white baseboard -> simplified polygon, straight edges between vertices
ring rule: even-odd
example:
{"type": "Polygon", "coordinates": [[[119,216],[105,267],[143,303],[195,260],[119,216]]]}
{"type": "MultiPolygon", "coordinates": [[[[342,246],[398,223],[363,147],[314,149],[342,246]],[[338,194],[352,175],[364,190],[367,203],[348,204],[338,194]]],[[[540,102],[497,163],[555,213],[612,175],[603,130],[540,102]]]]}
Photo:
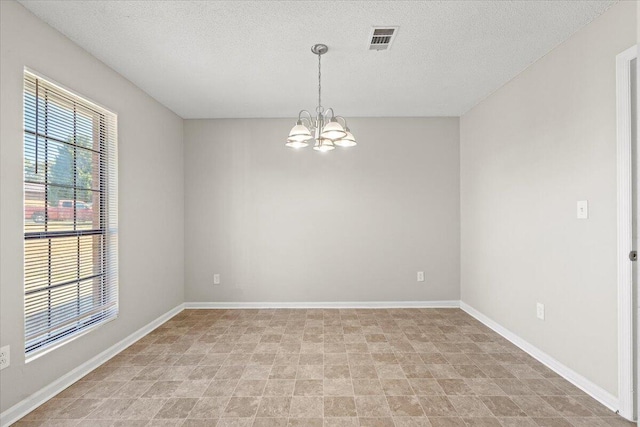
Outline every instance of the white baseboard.
{"type": "Polygon", "coordinates": [[[546,353],[534,346],[467,304],[461,301],[460,306],[461,309],[488,327],[499,334],[546,366],[583,391],[610,409],[615,412],[619,409],[619,399],[581,375],[566,366],[546,353]]]}
{"type": "Polygon", "coordinates": [[[446,300],[444,301],[380,301],[358,302],[185,302],[185,309],[271,309],[280,308],[309,309],[340,308],[344,309],[361,308],[459,308],[459,300],[446,300]]]}
{"type": "Polygon", "coordinates": [[[30,396],[0,414],[0,426],[4,427],[10,425],[26,415],[104,363],[155,329],[180,312],[184,309],[184,304],[180,304],[174,308],[107,349],[30,396]]]}

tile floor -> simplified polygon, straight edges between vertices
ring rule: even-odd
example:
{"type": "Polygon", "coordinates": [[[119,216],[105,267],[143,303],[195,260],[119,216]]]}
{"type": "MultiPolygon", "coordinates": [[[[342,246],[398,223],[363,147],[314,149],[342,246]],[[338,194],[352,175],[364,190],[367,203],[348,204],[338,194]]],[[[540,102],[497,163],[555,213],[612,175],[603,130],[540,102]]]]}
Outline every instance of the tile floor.
{"type": "Polygon", "coordinates": [[[181,313],[19,421],[19,426],[276,426],[435,426],[632,426],[459,309],[320,310],[186,310],[181,313]]]}

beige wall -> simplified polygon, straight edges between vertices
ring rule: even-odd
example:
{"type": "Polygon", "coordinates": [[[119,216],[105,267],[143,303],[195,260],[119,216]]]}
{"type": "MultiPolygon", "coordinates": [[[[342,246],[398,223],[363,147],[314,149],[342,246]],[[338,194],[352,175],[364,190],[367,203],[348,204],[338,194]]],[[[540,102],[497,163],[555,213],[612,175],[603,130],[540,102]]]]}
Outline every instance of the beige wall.
{"type": "Polygon", "coordinates": [[[1,1],[0,6],[0,53],[2,58],[0,72],[1,111],[0,136],[0,344],[11,346],[11,366],[0,373],[0,410],[5,410],[179,304],[183,302],[183,169],[182,120],[129,82],[34,16],[16,2],[1,1]],[[120,241],[120,314],[117,319],[25,365],[24,360],[23,313],[22,146],[22,94],[24,65],[113,110],[119,115],[120,241]]]}
{"type": "Polygon", "coordinates": [[[323,154],[309,149],[295,151],[284,147],[284,141],[294,121],[279,119],[185,120],[185,242],[185,301],[230,302],[426,301],[459,299],[459,122],[457,118],[351,119],[349,125],[360,142],[357,147],[323,154]],[[213,286],[213,273],[221,273],[222,285],[213,286]],[[426,282],[416,282],[416,271],[425,271],[426,282]]]}
{"type": "Polygon", "coordinates": [[[616,184],[615,56],[636,43],[636,3],[623,1],[613,6],[605,13],[485,100],[461,118],[461,199],[462,255],[461,284],[462,300],[614,395],[618,394],[617,383],[616,184]],[[577,200],[589,200],[590,219],[576,220],[577,200]],[[536,320],[536,301],[546,305],[546,321],[536,320]]]}
{"type": "Polygon", "coordinates": [[[285,149],[282,142],[293,122],[279,119],[185,120],[181,119],[11,0],[0,2],[0,110],[0,345],[12,345],[12,365],[0,375],[0,407],[3,411],[182,302],[436,301],[461,299],[610,392],[617,396],[615,229],[615,55],[633,44],[636,37],[635,3],[622,1],[461,118],[410,118],[353,119],[350,124],[360,143],[356,149],[326,154],[285,149]],[[120,155],[120,318],[30,363],[24,365],[22,263],[22,73],[24,65],[119,113],[120,155]],[[590,220],[575,220],[575,201],[589,199],[590,220]],[[546,304],[546,321],[535,319],[535,302],[546,304]],[[426,271],[426,282],[416,282],[416,271],[426,271]],[[213,273],[221,273],[222,285],[213,286],[213,273]]]}

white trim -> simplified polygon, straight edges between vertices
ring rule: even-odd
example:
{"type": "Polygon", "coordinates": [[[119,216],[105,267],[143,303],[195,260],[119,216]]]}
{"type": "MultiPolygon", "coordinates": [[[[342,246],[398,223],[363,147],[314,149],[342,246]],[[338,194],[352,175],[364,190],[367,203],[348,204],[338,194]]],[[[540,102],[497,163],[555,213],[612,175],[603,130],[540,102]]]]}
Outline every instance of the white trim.
{"type": "Polygon", "coordinates": [[[86,375],[137,341],[179,313],[184,309],[184,304],[180,304],[143,327],[76,368],[69,372],[25,399],[0,414],[0,426],[4,427],[12,424],[86,375]]]}
{"type": "Polygon", "coordinates": [[[349,308],[459,308],[459,300],[446,300],[444,301],[381,301],[359,302],[185,302],[185,309],[264,309],[287,308],[298,309],[349,308]]]}
{"type": "Polygon", "coordinates": [[[70,336],[71,337],[64,338],[56,342],[49,347],[36,351],[32,354],[25,355],[25,365],[26,365],[38,359],[43,356],[48,354],[83,336],[113,321],[117,320],[117,314],[116,316],[105,319],[98,323],[84,329],[70,336]]]}
{"type": "Polygon", "coordinates": [[[71,97],[82,98],[86,102],[91,104],[99,109],[103,110],[107,113],[112,114],[117,116],[118,114],[113,110],[91,99],[79,94],[73,90],[55,80],[28,67],[24,65],[23,69],[23,73],[27,73],[32,75],[37,78],[44,80],[48,83],[56,87],[60,90],[68,93],[71,97]]]}
{"type": "Polygon", "coordinates": [[[633,250],[632,231],[633,196],[632,191],[632,147],[631,124],[630,75],[630,61],[637,57],[637,46],[633,46],[616,56],[617,148],[617,264],[618,299],[618,390],[620,415],[630,420],[634,419],[634,399],[633,386],[634,382],[633,337],[634,328],[633,323],[633,266],[627,255],[633,250]]]}
{"type": "Polygon", "coordinates": [[[467,313],[494,331],[499,334],[571,383],[613,411],[617,411],[619,406],[619,400],[613,395],[571,369],[541,350],[531,344],[464,302],[460,301],[460,308],[467,313]]]}

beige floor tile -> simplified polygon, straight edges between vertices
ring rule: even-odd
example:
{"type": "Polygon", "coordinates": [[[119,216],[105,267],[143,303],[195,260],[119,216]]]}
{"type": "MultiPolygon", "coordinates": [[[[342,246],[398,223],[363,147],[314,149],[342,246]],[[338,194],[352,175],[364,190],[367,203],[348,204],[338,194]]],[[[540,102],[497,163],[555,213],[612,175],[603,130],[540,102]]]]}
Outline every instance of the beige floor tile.
{"type": "Polygon", "coordinates": [[[174,392],[178,389],[182,382],[183,381],[157,381],[141,396],[144,398],[167,398],[172,397],[174,392]]]}
{"type": "Polygon", "coordinates": [[[268,380],[240,380],[237,385],[233,393],[233,396],[262,396],[268,380]]]}
{"type": "Polygon", "coordinates": [[[323,384],[324,396],[350,396],[354,395],[354,391],[351,379],[324,379],[323,384]]]}
{"type": "Polygon", "coordinates": [[[204,397],[225,396],[231,396],[240,380],[212,380],[203,395],[204,397]]]}
{"type": "Polygon", "coordinates": [[[350,371],[348,365],[324,365],[324,379],[350,379],[350,371]]]}
{"type": "Polygon", "coordinates": [[[391,379],[405,379],[407,378],[403,369],[399,364],[377,364],[376,369],[378,378],[391,379]]]}
{"type": "Polygon", "coordinates": [[[529,417],[557,417],[562,416],[555,409],[541,398],[537,396],[521,396],[519,395],[510,397],[529,417]]]}
{"type": "Polygon", "coordinates": [[[479,417],[491,417],[492,413],[477,396],[448,396],[448,398],[458,414],[462,417],[468,417],[472,418],[479,417]]]}
{"type": "Polygon", "coordinates": [[[391,413],[385,396],[356,396],[355,401],[358,417],[389,417],[391,413]]]}
{"type": "Polygon", "coordinates": [[[188,416],[189,418],[200,419],[217,419],[221,417],[231,397],[207,397],[205,398],[200,398],[194,406],[188,416]]]}
{"type": "Polygon", "coordinates": [[[417,396],[387,396],[387,400],[392,414],[395,416],[421,416],[425,415],[423,410],[420,404],[417,396]]]}
{"type": "Polygon", "coordinates": [[[122,387],[115,392],[111,397],[114,398],[138,398],[142,396],[154,383],[153,381],[129,381],[122,387]]]}
{"type": "Polygon", "coordinates": [[[154,418],[157,419],[185,419],[199,400],[195,398],[169,398],[156,414],[154,418]]]}
{"type": "Polygon", "coordinates": [[[388,396],[404,396],[413,395],[414,391],[410,384],[408,380],[404,379],[381,379],[380,382],[384,392],[388,396]]]}
{"type": "Polygon", "coordinates": [[[122,414],[120,418],[130,420],[149,420],[155,417],[155,416],[166,402],[166,399],[136,399],[122,414]]]}
{"type": "Polygon", "coordinates": [[[104,401],[100,399],[89,399],[81,398],[76,400],[56,413],[52,418],[65,419],[80,419],[84,418],[100,406],[104,401]]]}
{"type": "Polygon", "coordinates": [[[551,406],[563,416],[568,417],[584,417],[593,416],[593,413],[570,396],[542,396],[542,399],[551,406]]]}
{"type": "Polygon", "coordinates": [[[180,423],[180,427],[209,427],[214,426],[218,423],[218,419],[186,419],[181,425],[180,423]]]}
{"type": "Polygon", "coordinates": [[[354,365],[350,366],[351,379],[374,379],[379,378],[375,367],[372,363],[371,365],[354,365]]]}
{"type": "Polygon", "coordinates": [[[324,427],[357,427],[361,424],[358,423],[358,418],[354,417],[324,417],[324,427]]]}
{"type": "Polygon", "coordinates": [[[259,397],[231,397],[223,413],[223,417],[234,418],[246,418],[255,416],[259,406],[261,398],[259,397]]]}
{"type": "Polygon", "coordinates": [[[416,395],[445,395],[444,391],[435,379],[427,378],[413,378],[408,380],[413,391],[416,395]]]}
{"type": "Polygon", "coordinates": [[[462,418],[458,417],[430,417],[429,419],[431,426],[436,427],[466,427],[466,424],[462,418]]]}
{"type": "Polygon", "coordinates": [[[269,379],[264,390],[263,395],[268,396],[291,396],[293,393],[295,385],[295,379],[287,380],[269,379]]]}
{"type": "Polygon", "coordinates": [[[216,427],[251,427],[254,421],[254,418],[221,418],[216,425],[216,427]]]}
{"type": "Polygon", "coordinates": [[[463,417],[463,420],[467,426],[472,427],[501,427],[501,424],[497,418],[489,417],[463,417]]]}
{"type": "Polygon", "coordinates": [[[324,398],[324,417],[353,417],[357,416],[356,408],[354,398],[349,396],[328,396],[324,398]]]}
{"type": "Polygon", "coordinates": [[[352,380],[354,395],[358,396],[361,395],[384,395],[384,391],[379,380],[377,379],[356,379],[352,380]]]}
{"type": "Polygon", "coordinates": [[[463,379],[438,379],[437,381],[439,385],[443,390],[446,395],[471,395],[475,394],[473,391],[463,379]]]}
{"type": "Polygon", "coordinates": [[[573,427],[565,418],[533,418],[537,425],[541,427],[573,427]]]}
{"type": "Polygon", "coordinates": [[[600,418],[590,417],[581,417],[577,418],[566,418],[570,425],[577,427],[608,427],[608,423],[600,418]]]}
{"type": "Polygon", "coordinates": [[[323,416],[324,406],[323,397],[317,397],[295,396],[291,398],[291,405],[289,414],[291,418],[322,418],[323,416]]]}
{"type": "Polygon", "coordinates": [[[289,418],[288,423],[288,427],[323,427],[323,418],[289,418]]]}
{"type": "Polygon", "coordinates": [[[172,397],[186,397],[197,398],[202,397],[210,384],[210,380],[188,380],[182,382],[174,392],[172,397]]]}
{"type": "Polygon", "coordinates": [[[257,413],[256,417],[288,417],[291,404],[291,397],[276,396],[272,397],[268,396],[262,398],[257,413]]]}
{"type": "Polygon", "coordinates": [[[122,381],[115,382],[107,381],[101,381],[97,387],[94,387],[83,395],[80,397],[87,399],[102,399],[110,397],[114,395],[117,391],[123,387],[126,383],[122,381]]]}
{"type": "Polygon", "coordinates": [[[358,419],[360,427],[393,427],[397,425],[394,422],[393,418],[387,417],[359,417],[358,419]]]}
{"type": "Polygon", "coordinates": [[[323,380],[296,380],[294,388],[293,396],[323,396],[323,380]]]}
{"type": "Polygon", "coordinates": [[[288,418],[284,417],[280,418],[262,418],[256,417],[251,427],[286,427],[288,424],[288,418]]]}
{"type": "Polygon", "coordinates": [[[447,396],[435,395],[429,396],[418,396],[419,401],[427,417],[444,417],[454,415],[458,414],[457,413],[451,401],[447,396]]]}
{"type": "Polygon", "coordinates": [[[89,414],[86,418],[91,419],[109,419],[114,420],[120,418],[123,413],[137,400],[135,399],[105,399],[101,405],[95,410],[89,414]]]}
{"type": "Polygon", "coordinates": [[[74,399],[82,397],[86,394],[93,388],[100,384],[100,382],[88,381],[80,381],[67,388],[57,395],[56,394],[56,398],[61,398],[74,399]]]}
{"type": "Polygon", "coordinates": [[[492,413],[497,417],[522,417],[526,416],[525,412],[510,398],[506,396],[484,396],[479,397],[492,413]]]}
{"type": "Polygon", "coordinates": [[[393,426],[398,427],[459,426],[510,427],[551,426],[595,427],[632,425],[460,310],[452,309],[400,309],[312,310],[262,309],[258,310],[185,310],[20,420],[15,426],[205,426],[334,426],[393,426]]]}
{"type": "Polygon", "coordinates": [[[298,379],[317,379],[322,380],[324,377],[324,368],[322,364],[318,365],[298,365],[296,377],[298,379]]]}

